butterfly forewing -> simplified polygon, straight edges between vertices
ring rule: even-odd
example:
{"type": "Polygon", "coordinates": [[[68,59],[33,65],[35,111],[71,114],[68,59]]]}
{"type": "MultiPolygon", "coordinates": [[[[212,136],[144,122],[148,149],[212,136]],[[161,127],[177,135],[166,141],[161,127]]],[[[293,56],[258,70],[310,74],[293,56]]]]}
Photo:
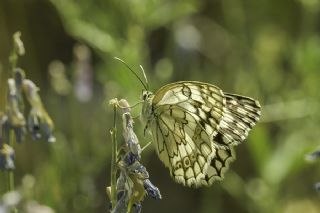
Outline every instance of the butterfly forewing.
{"type": "Polygon", "coordinates": [[[259,119],[260,115],[260,106],[258,102],[250,98],[242,96],[231,94],[225,94],[226,101],[226,105],[224,114],[223,118],[220,123],[219,128],[219,133],[215,139],[216,142],[219,143],[232,145],[236,145],[245,140],[249,132],[259,119]]]}
{"type": "Polygon", "coordinates": [[[260,114],[258,102],[246,97],[238,96],[230,94],[226,95],[216,86],[199,82],[176,82],[178,83],[169,84],[159,89],[150,100],[151,104],[147,105],[145,112],[150,112],[150,115],[144,115],[147,121],[147,126],[152,134],[158,156],[168,168],[175,181],[184,185],[196,187],[204,185],[211,185],[213,181],[222,179],[224,173],[227,169],[230,162],[234,159],[233,146],[239,143],[245,139],[249,131],[257,121],[260,114]]]}

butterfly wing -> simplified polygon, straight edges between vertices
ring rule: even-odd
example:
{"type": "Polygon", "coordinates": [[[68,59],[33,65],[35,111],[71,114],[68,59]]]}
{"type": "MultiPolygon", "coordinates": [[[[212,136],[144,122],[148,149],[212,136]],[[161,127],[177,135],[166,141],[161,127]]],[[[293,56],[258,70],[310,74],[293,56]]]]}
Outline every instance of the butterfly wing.
{"type": "Polygon", "coordinates": [[[219,129],[218,133],[213,140],[215,144],[222,144],[224,148],[228,144],[227,148],[223,149],[217,149],[215,156],[211,162],[210,166],[207,171],[205,180],[206,180],[208,185],[211,185],[215,180],[219,180],[223,179],[224,174],[227,170],[230,162],[232,162],[235,158],[235,153],[233,149],[233,146],[237,145],[244,140],[245,140],[249,132],[258,121],[260,117],[260,106],[259,102],[253,99],[246,97],[233,94],[224,93],[226,102],[222,119],[219,124],[219,129]]]}
{"type": "Polygon", "coordinates": [[[195,117],[176,106],[171,106],[171,109],[163,111],[156,121],[156,125],[153,125],[155,129],[152,134],[156,137],[152,140],[156,142],[156,149],[159,157],[170,170],[170,172],[176,182],[181,183],[184,185],[193,186],[200,186],[202,181],[205,180],[206,171],[215,153],[215,149],[210,140],[210,136],[199,125],[195,117]]]}
{"type": "Polygon", "coordinates": [[[230,163],[235,160],[236,156],[234,150],[232,146],[230,146],[224,149],[217,149],[215,155],[215,156],[212,160],[209,167],[208,168],[205,177],[205,181],[203,181],[203,185],[210,186],[214,181],[218,180],[222,180],[224,176],[224,173],[228,170],[229,166],[230,163]]]}
{"type": "Polygon", "coordinates": [[[234,153],[232,147],[245,139],[247,133],[252,127],[252,122],[256,122],[256,117],[249,119],[247,113],[252,111],[249,104],[245,101],[251,100],[244,97],[229,95],[224,95],[222,91],[216,86],[199,82],[176,82],[178,83],[169,84],[159,89],[155,94],[152,101],[153,114],[153,118],[150,125],[158,156],[169,169],[175,181],[184,185],[198,187],[204,185],[211,185],[214,180],[222,179],[224,173],[227,169],[229,164],[234,158],[234,153]],[[238,105],[247,110],[237,110],[238,105]]]}
{"type": "Polygon", "coordinates": [[[201,88],[201,85],[193,82],[180,82],[167,85],[159,90],[154,96],[152,104],[154,107],[154,124],[152,130],[153,140],[155,143],[157,152],[160,158],[170,170],[171,174],[177,182],[190,186],[196,186],[206,185],[206,173],[211,161],[216,156],[216,149],[211,139],[218,133],[218,124],[222,117],[223,95],[221,90],[216,87],[212,86],[210,91],[206,88],[201,88]]]}

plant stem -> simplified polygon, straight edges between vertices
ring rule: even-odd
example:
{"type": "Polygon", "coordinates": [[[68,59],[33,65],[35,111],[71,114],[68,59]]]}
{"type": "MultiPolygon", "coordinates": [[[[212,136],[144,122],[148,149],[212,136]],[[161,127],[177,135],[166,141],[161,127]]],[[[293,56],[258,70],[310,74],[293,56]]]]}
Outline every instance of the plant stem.
{"type": "MultiPolygon", "coordinates": [[[[14,191],[14,170],[10,169],[9,171],[8,169],[8,190],[9,192],[14,191]]],[[[13,148],[15,138],[14,131],[12,130],[10,130],[9,142],[9,146],[13,148]]],[[[18,209],[15,207],[13,207],[12,212],[14,213],[18,213],[18,209]]]]}
{"type": "Polygon", "coordinates": [[[117,149],[116,134],[117,130],[116,127],[117,109],[117,105],[115,104],[113,105],[114,109],[114,122],[112,130],[110,132],[112,140],[112,150],[111,169],[111,198],[112,208],[113,210],[116,204],[116,187],[117,169],[117,149]]]}
{"type": "MultiPolygon", "coordinates": [[[[16,52],[16,49],[15,36],[13,36],[13,44],[12,51],[9,57],[9,63],[11,66],[11,74],[13,79],[15,78],[14,73],[15,70],[17,65],[18,56],[16,52]]],[[[13,191],[14,189],[14,174],[13,170],[8,170],[8,191],[13,191]]],[[[13,148],[14,140],[14,131],[12,130],[10,130],[9,135],[9,140],[8,145],[13,148]]]]}
{"type": "Polygon", "coordinates": [[[18,57],[14,50],[13,51],[10,56],[9,59],[9,61],[11,65],[11,72],[12,74],[10,75],[14,76],[14,71],[16,67],[17,63],[18,57]]]}

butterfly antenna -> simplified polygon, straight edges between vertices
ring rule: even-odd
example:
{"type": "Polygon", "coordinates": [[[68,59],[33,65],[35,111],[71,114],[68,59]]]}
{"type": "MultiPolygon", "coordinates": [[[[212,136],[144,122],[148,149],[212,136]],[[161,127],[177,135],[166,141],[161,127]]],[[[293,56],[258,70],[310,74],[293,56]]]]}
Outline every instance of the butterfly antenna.
{"type": "Polygon", "coordinates": [[[149,90],[149,86],[146,74],[144,69],[142,65],[140,65],[141,71],[142,69],[143,76],[144,76],[147,88],[147,90],[149,90]]]}
{"type": "Polygon", "coordinates": [[[132,109],[139,105],[140,104],[141,104],[145,101],[140,101],[134,104],[135,105],[127,106],[122,106],[118,104],[118,107],[121,109],[126,109],[127,108],[132,109]]]}
{"type": "Polygon", "coordinates": [[[124,64],[137,78],[146,90],[148,90],[148,87],[146,85],[136,73],[137,72],[134,72],[132,68],[124,61],[121,59],[117,57],[113,57],[117,60],[118,60],[124,64]]]}

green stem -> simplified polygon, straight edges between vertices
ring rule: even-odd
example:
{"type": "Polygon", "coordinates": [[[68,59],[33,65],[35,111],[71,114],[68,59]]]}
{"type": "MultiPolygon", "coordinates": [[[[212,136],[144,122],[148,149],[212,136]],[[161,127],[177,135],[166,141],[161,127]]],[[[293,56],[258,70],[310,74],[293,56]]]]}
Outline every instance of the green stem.
{"type": "MultiPolygon", "coordinates": [[[[14,77],[14,72],[16,68],[17,64],[18,56],[16,52],[16,45],[14,35],[13,37],[13,44],[12,51],[9,57],[9,63],[11,67],[11,73],[13,79],[14,77]]],[[[14,189],[14,175],[13,170],[9,170],[8,173],[8,191],[13,191],[14,189]]],[[[12,130],[10,130],[9,135],[9,143],[8,141],[9,146],[13,148],[14,140],[14,131],[12,130]]]]}
{"type": "Polygon", "coordinates": [[[13,191],[14,189],[14,174],[12,170],[8,171],[8,187],[9,185],[8,190],[9,191],[13,191]]]}
{"type": "MultiPolygon", "coordinates": [[[[14,191],[14,170],[10,169],[12,170],[8,170],[8,191],[11,192],[9,191],[14,191]]],[[[12,130],[10,130],[9,142],[9,146],[13,148],[15,138],[14,133],[14,131],[12,130]]],[[[18,213],[18,209],[15,207],[13,207],[12,212],[14,213],[18,213]]]]}
{"type": "Polygon", "coordinates": [[[10,56],[9,57],[9,61],[11,66],[11,70],[12,76],[14,76],[14,72],[16,68],[17,64],[18,56],[14,50],[13,50],[10,56]]]}
{"type": "Polygon", "coordinates": [[[117,162],[117,151],[116,132],[117,132],[116,125],[116,121],[117,107],[115,103],[114,106],[114,122],[112,130],[110,131],[112,139],[112,150],[111,169],[111,198],[112,208],[113,210],[116,204],[116,188],[117,162]]]}

